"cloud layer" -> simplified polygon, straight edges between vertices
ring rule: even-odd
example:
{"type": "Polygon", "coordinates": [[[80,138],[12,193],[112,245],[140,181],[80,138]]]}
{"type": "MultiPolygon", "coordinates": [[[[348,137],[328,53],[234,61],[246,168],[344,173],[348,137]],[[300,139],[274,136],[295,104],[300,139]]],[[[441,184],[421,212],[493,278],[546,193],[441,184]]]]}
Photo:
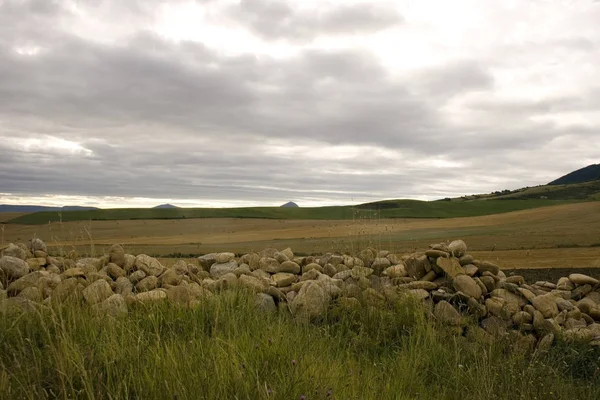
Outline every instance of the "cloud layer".
{"type": "Polygon", "coordinates": [[[298,7],[297,2],[258,0],[224,1],[82,1],[10,0],[0,3],[0,127],[0,201],[26,201],[37,196],[56,195],[96,198],[99,205],[112,205],[106,198],[133,198],[178,199],[187,204],[279,204],[292,199],[303,205],[349,203],[385,198],[437,198],[545,183],[571,170],[597,161],[600,148],[600,74],[596,66],[600,61],[599,3],[580,0],[565,6],[533,1],[510,8],[492,3],[456,2],[447,11],[441,2],[319,2],[319,8],[298,7]]]}

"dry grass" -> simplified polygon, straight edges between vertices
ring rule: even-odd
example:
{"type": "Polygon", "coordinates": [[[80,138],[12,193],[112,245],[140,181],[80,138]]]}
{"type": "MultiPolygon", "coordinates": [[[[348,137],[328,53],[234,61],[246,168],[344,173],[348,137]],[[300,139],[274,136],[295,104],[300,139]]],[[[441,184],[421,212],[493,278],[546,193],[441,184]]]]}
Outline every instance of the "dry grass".
{"type": "Polygon", "coordinates": [[[25,241],[35,235],[42,238],[55,248],[70,249],[73,245],[83,252],[90,252],[90,234],[97,252],[114,243],[124,244],[129,251],[165,255],[177,253],[193,254],[227,250],[237,252],[243,252],[271,247],[282,248],[290,246],[297,252],[311,253],[336,250],[352,252],[358,248],[370,245],[398,252],[405,252],[425,247],[430,243],[461,238],[483,259],[495,260],[508,267],[600,267],[600,251],[600,244],[600,201],[550,207],[477,217],[442,219],[369,219],[352,221],[233,219],[229,218],[215,219],[104,221],[55,223],[42,226],[5,225],[4,240],[8,242],[25,241]]]}

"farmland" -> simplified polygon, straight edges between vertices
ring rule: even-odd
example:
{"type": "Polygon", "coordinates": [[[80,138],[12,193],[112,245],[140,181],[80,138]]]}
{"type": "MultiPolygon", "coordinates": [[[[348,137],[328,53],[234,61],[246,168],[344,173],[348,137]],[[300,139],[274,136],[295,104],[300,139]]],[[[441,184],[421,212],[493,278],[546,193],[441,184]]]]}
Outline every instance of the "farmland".
{"type": "Polygon", "coordinates": [[[334,251],[356,252],[360,248],[372,246],[398,252],[404,252],[426,247],[431,243],[459,238],[467,240],[473,252],[498,262],[507,268],[582,267],[600,267],[600,201],[551,206],[491,215],[440,219],[386,218],[370,215],[348,220],[304,219],[216,218],[182,219],[155,219],[139,220],[51,222],[42,225],[4,224],[2,243],[25,241],[35,236],[45,239],[53,252],[67,251],[76,248],[81,254],[100,253],[113,243],[120,243],[133,253],[145,253],[163,257],[191,256],[216,251],[234,251],[239,253],[272,247],[279,248],[290,247],[298,252],[307,254],[334,251]]]}

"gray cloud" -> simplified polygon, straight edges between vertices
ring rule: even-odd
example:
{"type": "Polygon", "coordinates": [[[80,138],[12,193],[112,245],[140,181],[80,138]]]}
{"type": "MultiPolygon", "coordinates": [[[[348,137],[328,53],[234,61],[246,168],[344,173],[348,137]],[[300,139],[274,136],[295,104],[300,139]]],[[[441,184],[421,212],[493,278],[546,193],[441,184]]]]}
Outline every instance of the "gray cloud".
{"type": "Polygon", "coordinates": [[[364,32],[372,32],[396,26],[403,22],[403,18],[395,9],[390,6],[379,5],[368,2],[353,4],[347,4],[323,11],[305,10],[295,10],[291,5],[284,2],[272,0],[241,0],[239,4],[231,7],[229,11],[229,15],[242,23],[258,35],[268,39],[285,39],[294,41],[309,40],[321,35],[334,34],[354,34],[364,32]]]}
{"type": "MultiPolygon", "coordinates": [[[[600,150],[594,139],[600,121],[556,121],[556,115],[600,110],[600,88],[589,85],[577,94],[562,92],[543,97],[519,96],[517,100],[499,96],[505,81],[496,78],[495,70],[511,67],[509,54],[530,58],[522,48],[501,47],[501,59],[485,56],[454,57],[421,69],[397,71],[384,65],[375,53],[355,45],[332,49],[299,47],[287,58],[250,53],[230,55],[200,42],[167,40],[143,24],[134,33],[109,44],[80,36],[57,23],[73,15],[59,3],[32,1],[3,3],[0,9],[0,127],[0,191],[27,195],[54,194],[199,199],[238,199],[275,204],[287,199],[347,203],[388,198],[428,196],[439,197],[543,183],[595,156],[600,150]],[[20,54],[30,48],[38,49],[34,55],[20,54]]],[[[284,2],[243,1],[231,14],[265,39],[307,40],[318,35],[372,31],[402,22],[397,14],[387,13],[363,4],[333,8],[318,14],[307,14],[284,2]],[[242,14],[255,18],[242,21],[242,14]]],[[[557,45],[594,58],[591,48],[598,38],[563,37],[557,45]]],[[[105,14],[115,7],[123,20],[140,21],[122,10],[139,10],[141,2],[103,4],[105,14]]]]}

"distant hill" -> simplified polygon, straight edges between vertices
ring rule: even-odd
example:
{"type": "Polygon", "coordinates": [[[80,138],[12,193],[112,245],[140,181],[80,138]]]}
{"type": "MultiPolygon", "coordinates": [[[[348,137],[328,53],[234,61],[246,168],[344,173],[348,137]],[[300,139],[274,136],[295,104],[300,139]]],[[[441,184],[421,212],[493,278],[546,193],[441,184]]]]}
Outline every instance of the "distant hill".
{"type": "Polygon", "coordinates": [[[549,183],[548,185],[565,185],[572,184],[589,182],[593,181],[600,180],[600,164],[593,164],[586,167],[577,170],[567,174],[549,183]]]}
{"type": "Polygon", "coordinates": [[[168,204],[163,204],[153,207],[155,209],[175,209],[179,208],[179,207],[166,203],[168,204]]]}
{"type": "Polygon", "coordinates": [[[80,211],[93,210],[97,210],[100,208],[93,207],[71,206],[56,207],[52,207],[33,205],[12,205],[2,204],[0,207],[0,212],[15,212],[26,213],[44,211],[80,211]]]}
{"type": "Polygon", "coordinates": [[[288,208],[299,207],[296,203],[289,201],[291,202],[288,202],[280,206],[281,207],[288,208]]]}

